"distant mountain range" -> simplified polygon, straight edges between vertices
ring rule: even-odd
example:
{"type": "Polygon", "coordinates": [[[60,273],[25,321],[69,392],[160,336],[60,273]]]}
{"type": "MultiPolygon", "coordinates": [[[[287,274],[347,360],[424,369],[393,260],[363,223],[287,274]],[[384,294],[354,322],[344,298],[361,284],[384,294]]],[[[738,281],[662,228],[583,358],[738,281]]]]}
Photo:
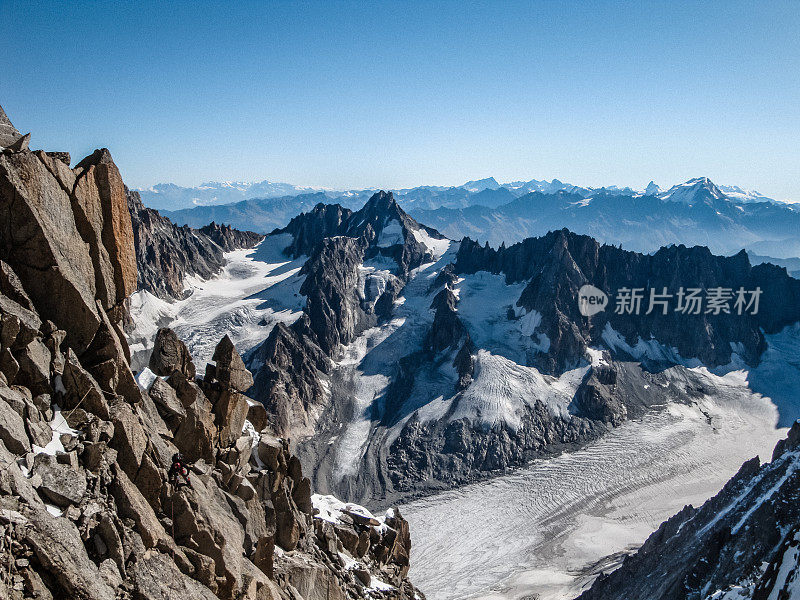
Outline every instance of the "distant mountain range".
{"type": "Polygon", "coordinates": [[[144,204],[149,207],[159,210],[178,210],[195,206],[202,206],[231,203],[250,198],[271,198],[289,195],[295,195],[317,191],[310,188],[306,188],[285,183],[271,182],[265,180],[260,182],[208,182],[196,187],[182,187],[172,183],[160,183],[148,188],[138,190],[144,204]]]}
{"type": "MultiPolygon", "coordinates": [[[[195,187],[184,187],[171,183],[160,183],[151,187],[137,190],[146,206],[159,210],[175,211],[197,207],[228,204],[250,199],[267,199],[325,193],[328,197],[338,199],[359,196],[361,200],[353,205],[360,205],[378,189],[348,190],[328,190],[265,180],[258,182],[207,182],[195,187]]],[[[553,193],[564,191],[587,197],[602,191],[610,194],[633,195],[640,193],[650,195],[659,195],[662,191],[653,181],[643,190],[614,186],[598,188],[581,187],[554,179],[550,181],[543,180],[517,181],[500,184],[494,177],[470,181],[460,186],[423,186],[391,190],[397,198],[405,198],[406,203],[418,204],[417,208],[436,208],[440,207],[459,208],[475,204],[492,206],[492,200],[497,207],[499,199],[518,197],[531,192],[553,193]],[[471,195],[485,193],[481,198],[466,201],[471,195]],[[478,200],[490,200],[489,204],[478,200]]],[[[742,202],[774,201],[755,191],[748,191],[736,186],[720,186],[720,190],[729,197],[742,202]]]]}
{"type": "MultiPolygon", "coordinates": [[[[452,239],[470,237],[497,247],[566,227],[575,232],[593,236],[601,242],[647,253],[669,244],[704,245],[719,254],[733,254],[743,248],[762,260],[800,258],[800,206],[776,201],[755,192],[729,186],[718,186],[703,176],[663,190],[652,182],[642,191],[619,187],[589,188],[576,186],[556,180],[499,183],[493,178],[471,181],[457,187],[422,186],[393,192],[398,204],[416,220],[428,224],[452,239]]],[[[212,221],[229,224],[239,229],[266,233],[285,226],[295,214],[311,210],[317,204],[337,203],[356,210],[373,194],[372,190],[344,192],[291,193],[276,197],[252,198],[229,204],[218,204],[161,212],[177,224],[199,228],[212,221]]],[[[238,194],[248,193],[244,185],[218,184],[225,190],[236,189],[238,194]]],[[[144,202],[152,204],[152,193],[141,192],[144,202]]],[[[786,264],[790,271],[796,271],[798,266],[786,264]]],[[[201,189],[208,191],[213,187],[209,184],[201,189]]]]}

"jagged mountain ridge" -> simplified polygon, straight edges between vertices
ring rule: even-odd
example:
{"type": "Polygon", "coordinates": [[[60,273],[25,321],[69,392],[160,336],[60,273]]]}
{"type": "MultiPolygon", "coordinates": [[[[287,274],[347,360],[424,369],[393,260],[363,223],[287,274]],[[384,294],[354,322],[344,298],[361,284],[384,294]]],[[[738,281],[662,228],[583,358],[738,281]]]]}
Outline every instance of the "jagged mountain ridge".
{"type": "Polygon", "coordinates": [[[256,198],[244,200],[236,203],[190,208],[172,211],[160,211],[178,225],[188,225],[194,228],[199,228],[214,220],[231,224],[235,227],[252,229],[265,234],[276,228],[284,227],[292,218],[301,212],[310,210],[319,203],[338,203],[353,209],[360,208],[372,194],[362,194],[352,197],[333,198],[322,192],[274,198],[256,198]]]}
{"type": "MultiPolygon", "coordinates": [[[[190,219],[192,209],[197,214],[225,205],[237,204],[242,207],[244,201],[257,199],[265,201],[315,195],[326,197],[343,204],[352,204],[353,197],[361,198],[360,204],[378,190],[372,189],[352,190],[314,189],[291,185],[265,181],[256,183],[238,182],[208,182],[192,188],[183,187],[172,184],[159,184],[150,188],[137,190],[142,194],[146,205],[156,209],[173,211],[190,219]]],[[[597,188],[578,186],[555,179],[551,181],[543,180],[517,181],[500,184],[493,176],[479,180],[469,181],[460,186],[422,186],[391,190],[406,209],[462,208],[476,204],[490,206],[503,204],[497,199],[520,196],[532,192],[551,194],[561,191],[577,194],[586,198],[601,193],[617,194],[629,196],[644,195],[667,195],[652,180],[644,190],[638,191],[629,187],[608,186],[597,188]],[[481,202],[479,198],[490,199],[487,203],[481,202]],[[481,197],[473,196],[482,193],[481,197]]],[[[776,202],[756,191],[745,190],[737,186],[720,186],[720,190],[730,197],[743,202],[776,202]]],[[[673,187],[669,191],[686,186],[688,182],[673,187]]],[[[708,178],[695,178],[694,183],[708,178]]]]}
{"type": "Polygon", "coordinates": [[[185,278],[189,275],[194,275],[207,279],[218,273],[225,263],[223,253],[237,248],[249,248],[258,243],[264,236],[248,231],[239,231],[225,225],[217,225],[214,221],[199,229],[192,229],[187,226],[179,227],[158,212],[143,205],[139,193],[134,191],[127,191],[127,202],[132,221],[138,273],[137,289],[146,290],[160,298],[183,298],[185,291],[185,278]]]}
{"type": "Polygon", "coordinates": [[[455,263],[455,274],[466,274],[485,271],[504,275],[507,283],[529,282],[516,305],[527,313],[534,311],[542,315],[543,332],[549,341],[549,352],[536,363],[544,372],[558,374],[572,366],[585,349],[600,342],[608,327],[621,334],[631,347],[651,337],[687,358],[695,358],[712,367],[730,363],[733,343],[741,344],[737,351],[747,364],[756,365],[765,347],[763,332],[774,333],[800,319],[800,282],[788,276],[784,268],[765,263],[752,267],[744,250],[732,257],[717,257],[704,247],[669,246],[649,256],[601,244],[591,238],[562,230],[496,250],[469,240],[462,241],[455,263]],[[644,299],[641,314],[618,314],[613,306],[587,320],[581,317],[576,300],[580,287],[588,283],[610,294],[625,287],[675,294],[683,286],[708,290],[715,287],[761,289],[765,297],[757,315],[731,313],[687,315],[670,309],[665,316],[660,305],[651,315],[646,315],[648,299],[644,299]],[[582,331],[576,337],[564,332],[561,324],[574,323],[582,331]]]}
{"type": "Polygon", "coordinates": [[[250,600],[317,598],[323,589],[327,598],[382,597],[423,598],[406,579],[410,541],[407,524],[396,511],[377,519],[361,507],[315,496],[288,444],[262,429],[266,422],[264,410],[241,393],[253,381],[229,339],[222,339],[203,378],[197,378],[188,350],[169,329],[160,330],[149,366],[158,376],[142,390],[130,370],[130,352],[120,325],[127,319],[127,299],[137,285],[134,236],[124,184],[107,150],[99,150],[70,170],[68,161],[21,147],[0,152],[0,461],[0,555],[4,555],[0,587],[9,599],[69,597],[81,600],[174,599],[187,597],[250,600]],[[190,487],[169,486],[167,472],[178,450],[192,459],[190,487]]]}
{"type": "MultiPolygon", "coordinates": [[[[798,282],[773,265],[751,266],[744,253],[728,258],[714,256],[705,248],[670,247],[649,256],[605,246],[586,236],[560,231],[496,250],[467,239],[451,244],[428,274],[400,268],[397,261],[417,239],[405,233],[384,249],[377,244],[384,232],[364,240],[379,195],[357,214],[336,205],[319,205],[273,235],[291,235],[285,249],[290,256],[312,255],[302,269],[308,276],[300,293],[309,294],[303,314],[291,329],[276,325],[266,342],[247,356],[257,381],[252,394],[265,402],[278,428],[299,441],[298,451],[306,463],[320,465],[315,477],[316,485],[360,498],[397,497],[435,486],[448,487],[592,440],[620,422],[671,401],[692,402],[692,386],[702,389],[702,383],[660,381],[666,391],[644,393],[659,371],[696,360],[711,367],[729,364],[734,343],[739,359],[755,367],[766,346],[762,330],[773,333],[798,320],[797,305],[798,282]],[[757,315],[643,315],[633,318],[616,317],[611,310],[587,322],[578,312],[577,291],[584,283],[593,283],[609,291],[623,285],[670,289],[690,280],[689,286],[763,287],[764,294],[782,299],[757,315]],[[481,416],[482,396],[494,397],[486,382],[499,377],[523,386],[501,392],[501,409],[496,417],[481,416]],[[391,283],[392,294],[365,311],[371,285],[386,266],[374,263],[376,256],[393,258],[380,279],[391,283]],[[359,447],[344,451],[347,423],[356,420],[370,431],[359,447]],[[356,356],[356,372],[342,360],[356,341],[381,347],[356,356]],[[347,452],[356,452],[358,468],[338,481],[332,479],[347,452]],[[376,377],[383,378],[373,393],[358,390],[376,377]],[[277,365],[297,365],[290,381],[277,365]],[[483,321],[494,323],[495,334],[482,333],[483,321]],[[604,360],[593,354],[599,346],[611,354],[604,360]],[[438,394],[445,403],[431,414],[432,406],[438,394]],[[548,400],[554,385],[566,388],[548,400]],[[475,297],[464,307],[465,293],[475,297]]],[[[378,223],[392,220],[383,206],[378,223]]],[[[692,381],[696,377],[687,370],[677,377],[692,381]]],[[[394,201],[391,215],[401,210],[394,201]]]]}
{"type": "Polygon", "coordinates": [[[317,205],[313,211],[297,216],[285,229],[272,232],[277,236],[289,234],[291,241],[283,251],[289,256],[310,255],[300,272],[307,276],[299,292],[307,298],[302,317],[289,327],[277,324],[264,343],[250,353],[248,360],[255,373],[255,392],[273,416],[275,429],[287,435],[291,430],[312,432],[320,403],[324,403],[324,390],[320,383],[322,375],[332,368],[331,358],[342,344],[349,344],[363,331],[377,324],[392,306],[409,273],[424,261],[433,259],[435,248],[425,245],[424,240],[443,240],[439,234],[414,222],[398,207],[391,194],[381,193],[374,195],[362,209],[354,213],[338,205],[317,205]],[[361,266],[371,261],[377,266],[364,270],[361,266]],[[295,366],[290,372],[285,368],[290,364],[295,366]]]}
{"type": "Polygon", "coordinates": [[[502,243],[509,244],[566,226],[577,233],[589,235],[603,242],[642,252],[652,252],[668,244],[705,245],[718,254],[732,254],[743,248],[762,254],[783,258],[800,255],[800,247],[796,233],[800,225],[800,213],[793,206],[767,201],[744,202],[737,198],[724,195],[716,186],[689,182],[664,193],[649,195],[619,194],[601,190],[589,195],[562,190],[554,193],[531,192],[499,207],[472,206],[465,208],[439,208],[431,210],[410,210],[413,217],[436,228],[455,240],[465,236],[489,242],[496,248],[502,243]]]}

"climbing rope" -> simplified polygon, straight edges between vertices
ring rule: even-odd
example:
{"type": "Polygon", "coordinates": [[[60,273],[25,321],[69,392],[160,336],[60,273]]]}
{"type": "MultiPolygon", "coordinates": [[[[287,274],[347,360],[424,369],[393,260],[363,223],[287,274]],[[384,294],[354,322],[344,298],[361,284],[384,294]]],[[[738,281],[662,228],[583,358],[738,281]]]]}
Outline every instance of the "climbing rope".
{"type": "Polygon", "coordinates": [[[174,494],[177,490],[176,491],[173,486],[173,494],[170,499],[171,507],[171,522],[172,538],[174,543],[172,549],[172,557],[174,563],[175,555],[175,544],[178,544],[175,540],[175,534],[174,511],[174,505],[175,501],[174,494]]]}

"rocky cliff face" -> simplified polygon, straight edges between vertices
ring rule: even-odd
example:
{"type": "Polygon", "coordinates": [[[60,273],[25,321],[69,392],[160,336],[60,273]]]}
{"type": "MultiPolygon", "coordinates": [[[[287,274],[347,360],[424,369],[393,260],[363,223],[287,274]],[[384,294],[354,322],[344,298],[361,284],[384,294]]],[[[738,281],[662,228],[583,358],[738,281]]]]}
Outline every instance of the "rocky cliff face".
{"type": "Polygon", "coordinates": [[[206,279],[216,274],[225,264],[223,252],[241,248],[251,248],[264,237],[254,233],[235,230],[228,226],[212,223],[198,230],[185,226],[179,227],[156,211],[145,207],[142,203],[138,192],[127,191],[127,204],[132,220],[136,261],[138,266],[137,288],[151,293],[161,298],[183,298],[186,277],[191,274],[206,279]]]}
{"type": "Polygon", "coordinates": [[[125,299],[137,286],[134,237],[122,181],[107,151],[99,151],[74,168],[41,152],[5,150],[0,155],[0,463],[0,543],[2,596],[14,599],[74,598],[84,600],[210,598],[230,599],[395,598],[423,597],[406,579],[410,544],[407,524],[396,510],[378,519],[360,507],[311,496],[311,484],[285,442],[266,429],[266,411],[243,394],[253,380],[229,339],[222,339],[203,378],[197,378],[188,350],[169,329],[159,330],[149,367],[159,376],[143,390],[130,372],[127,342],[118,325],[125,315],[125,299]],[[174,453],[181,452],[191,461],[190,486],[171,486],[168,475],[174,453]]]}
{"type": "Polygon", "coordinates": [[[800,592],[797,577],[800,564],[798,523],[800,519],[798,484],[800,480],[800,424],[795,423],[786,439],[778,443],[770,463],[760,465],[757,457],[743,464],[740,470],[717,495],[698,508],[688,506],[660,526],[636,553],[626,558],[617,570],[596,580],[590,589],[580,596],[580,600],[620,599],[636,600],[697,599],[713,598],[717,600],[739,598],[765,599],[770,598],[796,598],[800,592]]]}

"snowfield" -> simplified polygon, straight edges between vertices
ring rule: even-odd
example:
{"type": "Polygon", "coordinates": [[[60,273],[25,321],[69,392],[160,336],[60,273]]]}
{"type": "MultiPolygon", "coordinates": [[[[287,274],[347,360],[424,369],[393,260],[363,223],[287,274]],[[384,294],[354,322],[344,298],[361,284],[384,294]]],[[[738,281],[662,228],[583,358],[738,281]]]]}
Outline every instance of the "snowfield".
{"type": "MultiPolygon", "coordinates": [[[[401,507],[402,514],[410,521],[413,543],[410,577],[431,600],[446,600],[466,598],[559,600],[577,597],[599,572],[614,569],[625,553],[636,549],[658,525],[687,504],[699,505],[718,492],[744,461],[756,455],[768,461],[775,444],[787,431],[776,427],[779,412],[771,400],[749,390],[746,371],[732,371],[720,377],[703,368],[694,368],[707,381],[709,393],[693,406],[670,404],[667,410],[650,413],[639,421],[629,421],[583,450],[536,462],[514,474],[423,499],[401,507]]],[[[683,367],[673,367],[669,374],[680,379],[683,367]]]]}
{"type": "Polygon", "coordinates": [[[158,327],[171,327],[188,346],[199,372],[203,371],[206,362],[210,361],[215,346],[224,335],[229,335],[239,351],[243,353],[263,341],[277,322],[293,323],[300,315],[306,299],[298,293],[304,279],[298,272],[308,257],[303,256],[290,261],[281,251],[292,241],[289,234],[269,236],[254,248],[224,253],[227,263],[220,274],[206,281],[193,277],[187,278],[187,297],[177,301],[162,300],[145,291],[136,292],[131,298],[131,313],[135,327],[128,337],[133,357],[133,368],[138,371],[146,366],[158,327]]]}

